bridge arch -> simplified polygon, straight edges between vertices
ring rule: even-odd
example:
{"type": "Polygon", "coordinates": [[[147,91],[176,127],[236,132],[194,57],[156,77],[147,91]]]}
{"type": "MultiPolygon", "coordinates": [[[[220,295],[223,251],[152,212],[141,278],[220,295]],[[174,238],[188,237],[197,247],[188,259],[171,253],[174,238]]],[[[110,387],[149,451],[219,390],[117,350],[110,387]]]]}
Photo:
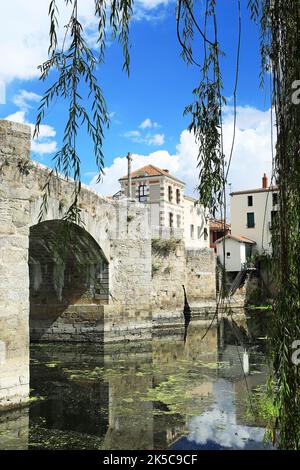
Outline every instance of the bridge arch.
{"type": "MultiPolygon", "coordinates": [[[[116,206],[108,202],[100,196],[95,194],[90,191],[82,191],[86,199],[85,204],[80,206],[81,227],[98,243],[106,259],[110,259],[110,240],[114,231],[115,233],[116,206]],[[95,213],[95,205],[98,205],[100,210],[95,213]]],[[[59,220],[63,221],[66,215],[66,210],[72,200],[62,196],[66,189],[62,185],[66,182],[58,180],[52,189],[52,194],[48,197],[46,214],[45,212],[42,218],[43,222],[50,222],[54,220],[59,220]],[[61,185],[58,189],[56,185],[61,185]]],[[[29,225],[32,226],[40,224],[40,214],[43,198],[41,196],[30,202],[29,215],[29,225]]]]}
{"type": "MultiPolygon", "coordinates": [[[[151,338],[152,316],[150,292],[151,280],[151,236],[148,208],[143,205],[127,199],[116,201],[101,196],[83,184],[78,203],[84,228],[78,226],[79,239],[87,241],[81,247],[83,258],[90,260],[91,253],[96,253],[96,258],[107,261],[110,294],[109,305],[103,305],[105,299],[97,299],[95,295],[87,299],[87,288],[83,293],[80,289],[66,296],[65,277],[68,269],[64,268],[64,283],[56,282],[52,292],[55,302],[51,303],[50,295],[41,296],[44,272],[48,269],[52,274],[55,269],[58,281],[62,275],[62,266],[54,268],[52,248],[54,236],[50,236],[46,228],[52,226],[52,232],[57,233],[53,224],[63,224],[67,209],[74,195],[74,181],[59,175],[53,175],[50,169],[30,159],[31,131],[29,126],[0,119],[0,184],[1,188],[0,207],[1,222],[0,231],[0,407],[17,406],[28,401],[29,385],[29,340],[47,341],[110,342],[151,338]],[[43,218],[45,225],[39,225],[39,216],[46,182],[51,189],[46,212],[43,218]],[[38,242],[35,251],[32,242],[33,236],[38,242]]],[[[76,263],[72,246],[68,251],[70,263],[76,263]]],[[[71,278],[75,276],[75,271],[82,275],[81,269],[69,269],[71,278]]],[[[59,257],[55,256],[56,265],[60,264],[59,257]]],[[[69,286],[74,287],[70,281],[69,286]]]]}
{"type": "Polygon", "coordinates": [[[31,340],[47,340],[52,341],[65,339],[77,341],[82,340],[80,333],[80,322],[77,315],[82,316],[82,326],[85,333],[89,323],[93,322],[90,326],[95,326],[94,321],[98,322],[98,327],[101,323],[102,317],[101,306],[109,303],[109,263],[102,249],[92,236],[82,227],[65,221],[53,219],[41,222],[30,227],[29,238],[29,254],[28,258],[29,270],[29,284],[30,314],[29,319],[31,340]]]}

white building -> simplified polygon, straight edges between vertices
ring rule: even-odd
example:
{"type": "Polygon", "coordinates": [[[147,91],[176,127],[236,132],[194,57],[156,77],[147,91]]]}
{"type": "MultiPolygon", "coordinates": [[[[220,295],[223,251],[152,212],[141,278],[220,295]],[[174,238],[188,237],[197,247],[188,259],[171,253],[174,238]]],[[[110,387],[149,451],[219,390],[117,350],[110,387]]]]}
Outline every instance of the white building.
{"type": "Polygon", "coordinates": [[[191,249],[208,248],[209,246],[209,230],[208,221],[206,216],[205,211],[201,205],[195,199],[188,196],[184,196],[184,236],[186,247],[191,249]]]}
{"type": "MultiPolygon", "coordinates": [[[[186,247],[196,249],[205,248],[209,248],[209,229],[204,208],[194,199],[184,195],[185,183],[170,174],[169,170],[165,169],[161,169],[152,165],[147,165],[131,173],[131,196],[140,202],[149,205],[151,231],[153,238],[168,238],[173,237],[179,239],[184,239],[186,247]]],[[[121,187],[121,194],[128,195],[128,175],[119,179],[121,187]]]]}
{"type": "Polygon", "coordinates": [[[255,249],[260,253],[264,252],[268,253],[272,252],[271,242],[272,236],[272,229],[277,216],[278,204],[278,188],[275,186],[269,186],[266,174],[263,175],[262,182],[262,187],[255,189],[235,192],[231,193],[231,231],[234,236],[243,236],[256,242],[255,249]]]}
{"type": "Polygon", "coordinates": [[[217,256],[223,267],[224,265],[224,250],[225,252],[225,268],[227,272],[237,272],[241,270],[245,266],[248,259],[251,258],[254,246],[256,245],[255,241],[254,241],[242,236],[236,236],[229,234],[224,237],[216,241],[217,256]],[[225,249],[223,248],[225,243],[225,249]]]}

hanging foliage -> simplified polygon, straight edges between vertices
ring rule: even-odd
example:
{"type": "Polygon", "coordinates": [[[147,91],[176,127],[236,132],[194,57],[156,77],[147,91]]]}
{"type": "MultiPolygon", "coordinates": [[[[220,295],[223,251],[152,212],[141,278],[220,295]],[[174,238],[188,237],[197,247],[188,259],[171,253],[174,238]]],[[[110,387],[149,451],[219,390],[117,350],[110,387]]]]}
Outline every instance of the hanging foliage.
{"type": "Polygon", "coordinates": [[[198,189],[200,202],[211,211],[214,216],[224,203],[224,181],[225,159],[223,148],[222,123],[222,105],[225,104],[225,99],[222,95],[223,84],[220,68],[220,56],[224,55],[219,46],[215,0],[207,0],[204,15],[204,24],[202,28],[196,19],[192,0],[179,0],[177,11],[177,35],[182,48],[182,57],[189,64],[197,65],[199,72],[199,84],[193,91],[193,103],[185,107],[184,114],[191,116],[191,122],[188,129],[194,134],[199,150],[198,158],[199,178],[199,184],[198,189]],[[192,46],[196,39],[196,34],[203,43],[203,51],[196,60],[194,56],[192,46]],[[207,33],[208,25],[211,25],[215,36],[208,40],[207,33]]]}
{"type": "Polygon", "coordinates": [[[249,4],[254,19],[260,21],[261,31],[262,78],[269,71],[272,75],[272,98],[276,119],[277,141],[274,163],[275,178],[279,189],[279,219],[272,238],[277,280],[277,294],[274,307],[274,317],[271,338],[272,354],[277,385],[275,403],[278,410],[278,416],[274,432],[278,432],[278,444],[281,449],[300,449],[300,367],[293,361],[294,345],[300,338],[300,142],[299,138],[300,114],[300,104],[294,98],[295,86],[300,78],[300,0],[251,0],[249,4]]]}
{"type": "Polygon", "coordinates": [[[104,96],[95,74],[97,66],[104,61],[105,56],[107,28],[110,28],[113,39],[117,38],[123,49],[124,61],[123,68],[129,74],[129,25],[131,17],[133,0],[94,0],[94,9],[98,24],[98,54],[89,46],[84,33],[84,29],[79,19],[78,0],[64,0],[65,8],[69,8],[70,12],[69,20],[65,26],[65,33],[61,45],[58,40],[59,14],[56,0],[50,0],[49,7],[50,28],[49,32],[50,42],[48,53],[48,58],[39,68],[41,72],[40,80],[45,81],[51,77],[56,77],[52,85],[46,90],[39,107],[34,135],[39,136],[40,125],[51,106],[58,97],[65,100],[68,115],[64,131],[62,147],[55,155],[53,159],[53,168],[44,187],[44,193],[40,214],[41,221],[47,209],[47,204],[50,193],[52,177],[61,172],[67,178],[71,177],[75,181],[73,198],[70,206],[67,211],[65,218],[72,222],[80,223],[80,210],[78,206],[78,199],[81,188],[81,168],[80,157],[77,150],[77,138],[80,130],[84,124],[93,144],[94,156],[100,179],[104,165],[102,149],[104,128],[109,125],[109,117],[104,96]],[[81,94],[84,90],[88,90],[83,97],[81,94]]]}

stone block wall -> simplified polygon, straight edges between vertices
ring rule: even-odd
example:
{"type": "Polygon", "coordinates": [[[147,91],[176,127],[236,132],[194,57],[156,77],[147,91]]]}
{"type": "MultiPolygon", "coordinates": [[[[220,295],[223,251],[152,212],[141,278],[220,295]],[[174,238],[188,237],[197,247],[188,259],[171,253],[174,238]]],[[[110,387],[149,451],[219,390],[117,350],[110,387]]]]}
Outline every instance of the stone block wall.
{"type": "Polygon", "coordinates": [[[11,123],[6,121],[0,121],[0,264],[0,407],[11,407],[28,401],[29,385],[29,295],[28,260],[29,220],[29,198],[23,183],[22,164],[29,158],[30,144],[30,128],[24,125],[11,123]]]}
{"type": "Polygon", "coordinates": [[[140,339],[151,339],[152,317],[150,305],[151,265],[151,239],[147,240],[116,240],[112,241],[112,253],[111,266],[110,270],[112,274],[111,281],[111,285],[113,297],[110,301],[110,305],[104,307],[105,317],[104,323],[105,341],[114,341],[140,339]]]}
{"type": "Polygon", "coordinates": [[[151,306],[153,313],[153,319],[158,322],[178,322],[182,323],[182,316],[184,305],[184,295],[183,286],[184,284],[187,294],[189,305],[202,305],[206,302],[211,304],[215,302],[216,296],[215,257],[213,251],[209,249],[197,250],[186,250],[183,241],[174,241],[173,248],[166,255],[152,247],[152,273],[151,296],[151,306]]]}
{"type": "Polygon", "coordinates": [[[166,310],[173,311],[171,310],[183,309],[184,302],[184,298],[182,285],[186,284],[186,271],[185,267],[186,263],[185,256],[185,249],[183,241],[179,241],[174,243],[174,244],[168,252],[164,254],[164,250],[157,250],[153,244],[152,251],[152,272],[151,295],[151,307],[154,312],[166,310]]]}
{"type": "Polygon", "coordinates": [[[214,251],[210,249],[205,249],[201,250],[186,250],[186,265],[187,289],[189,301],[211,300],[216,298],[216,263],[214,251]]]}

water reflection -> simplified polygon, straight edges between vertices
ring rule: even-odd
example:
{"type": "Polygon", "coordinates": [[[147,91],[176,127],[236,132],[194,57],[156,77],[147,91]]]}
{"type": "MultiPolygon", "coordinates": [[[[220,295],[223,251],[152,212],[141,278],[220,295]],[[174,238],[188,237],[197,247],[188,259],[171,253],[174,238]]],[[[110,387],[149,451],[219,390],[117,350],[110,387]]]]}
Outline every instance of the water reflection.
{"type": "Polygon", "coordinates": [[[217,328],[212,328],[201,343],[204,330],[190,324],[185,345],[181,336],[163,337],[154,341],[137,345],[109,346],[102,347],[73,345],[36,345],[31,348],[31,405],[28,419],[28,410],[19,411],[17,416],[10,413],[0,415],[0,448],[75,449],[166,449],[170,447],[178,449],[236,448],[261,448],[264,432],[261,423],[249,423],[247,411],[247,396],[257,385],[265,383],[268,372],[263,351],[263,342],[256,338],[264,336],[263,325],[254,331],[249,318],[234,326],[240,330],[244,341],[237,342],[232,326],[225,321],[217,328]]]}
{"type": "Polygon", "coordinates": [[[267,447],[263,444],[264,433],[264,429],[257,427],[252,427],[239,423],[236,409],[234,384],[221,379],[215,383],[213,388],[214,400],[213,406],[207,411],[200,416],[193,417],[188,425],[189,431],[186,441],[178,442],[172,447],[178,449],[203,449],[207,448],[216,449],[255,449],[267,447]]]}

